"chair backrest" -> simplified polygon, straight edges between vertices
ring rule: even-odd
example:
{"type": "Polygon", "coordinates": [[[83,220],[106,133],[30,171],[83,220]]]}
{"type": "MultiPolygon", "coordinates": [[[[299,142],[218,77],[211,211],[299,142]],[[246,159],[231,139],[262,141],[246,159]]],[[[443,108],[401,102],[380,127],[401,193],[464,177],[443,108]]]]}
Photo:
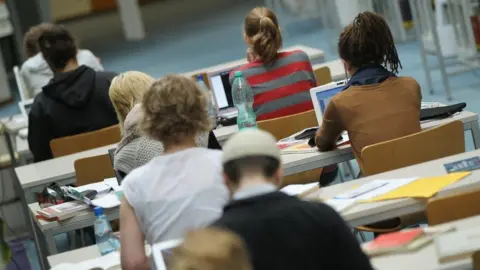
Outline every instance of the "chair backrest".
{"type": "Polygon", "coordinates": [[[20,71],[18,66],[14,66],[13,68],[15,79],[19,92],[21,100],[23,101],[31,98],[30,92],[29,91],[24,81],[22,75],[21,77],[20,71]]]}
{"type": "Polygon", "coordinates": [[[79,159],[74,162],[74,166],[76,175],[76,185],[80,186],[97,182],[99,182],[107,178],[115,177],[115,173],[108,153],[103,155],[101,155],[85,158],[79,159]]]}
{"type": "Polygon", "coordinates": [[[480,270],[480,251],[478,251],[473,254],[473,262],[474,270],[480,270]]]}
{"type": "Polygon", "coordinates": [[[327,84],[333,81],[329,67],[325,66],[323,67],[321,67],[314,70],[314,74],[316,79],[317,86],[319,86],[327,84]]]}
{"type": "Polygon", "coordinates": [[[121,137],[119,125],[112,126],[95,131],[80,134],[76,135],[59,138],[50,141],[50,146],[52,153],[54,157],[58,157],[67,155],[95,148],[112,144],[120,142],[121,137]]]}
{"type": "Polygon", "coordinates": [[[268,120],[260,121],[257,124],[260,129],[270,132],[272,134],[279,140],[289,136],[306,128],[318,126],[318,123],[314,109],[309,111],[308,111],[292,115],[277,118],[268,120]]]}
{"type": "Polygon", "coordinates": [[[434,198],[428,201],[426,208],[426,212],[428,220],[428,224],[432,226],[461,219],[467,218],[473,216],[480,215],[480,189],[472,191],[464,193],[456,194],[440,198],[434,198]]]}
{"type": "Polygon", "coordinates": [[[396,139],[365,147],[362,151],[363,171],[363,175],[371,175],[409,166],[453,155],[465,152],[465,145],[464,130],[462,122],[458,121],[454,121],[447,124],[443,125],[414,134],[396,139]]]}

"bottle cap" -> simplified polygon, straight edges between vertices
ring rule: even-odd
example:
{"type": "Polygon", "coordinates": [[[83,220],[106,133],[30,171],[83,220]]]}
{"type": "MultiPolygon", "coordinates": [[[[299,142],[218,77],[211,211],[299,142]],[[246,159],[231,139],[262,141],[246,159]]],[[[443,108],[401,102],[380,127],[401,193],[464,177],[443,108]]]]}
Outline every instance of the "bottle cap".
{"type": "Polygon", "coordinates": [[[101,207],[95,207],[94,210],[95,216],[100,216],[104,214],[104,209],[101,207]]]}
{"type": "Polygon", "coordinates": [[[242,71],[236,71],[234,74],[235,79],[236,78],[241,77],[243,77],[243,75],[242,71]]]}

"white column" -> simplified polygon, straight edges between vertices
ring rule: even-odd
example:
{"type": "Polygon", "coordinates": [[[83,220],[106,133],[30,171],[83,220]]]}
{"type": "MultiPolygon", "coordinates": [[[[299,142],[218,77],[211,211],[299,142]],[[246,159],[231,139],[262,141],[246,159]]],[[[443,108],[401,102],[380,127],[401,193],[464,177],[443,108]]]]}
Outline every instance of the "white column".
{"type": "Polygon", "coordinates": [[[143,22],[141,14],[137,0],[117,0],[118,11],[119,11],[124,31],[125,36],[127,40],[142,40],[145,36],[145,31],[143,22]]]}

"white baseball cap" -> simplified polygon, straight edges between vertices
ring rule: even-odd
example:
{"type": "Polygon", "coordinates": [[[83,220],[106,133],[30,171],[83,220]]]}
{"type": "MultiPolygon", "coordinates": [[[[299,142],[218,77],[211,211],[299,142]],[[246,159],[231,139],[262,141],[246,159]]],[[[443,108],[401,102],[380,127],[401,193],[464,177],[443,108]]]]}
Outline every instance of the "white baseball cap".
{"type": "Polygon", "coordinates": [[[227,142],[223,148],[223,164],[224,164],[230,161],[252,156],[267,156],[276,159],[281,162],[281,154],[280,150],[276,144],[276,140],[274,136],[268,132],[257,129],[246,129],[248,130],[241,131],[232,136],[227,142]]]}

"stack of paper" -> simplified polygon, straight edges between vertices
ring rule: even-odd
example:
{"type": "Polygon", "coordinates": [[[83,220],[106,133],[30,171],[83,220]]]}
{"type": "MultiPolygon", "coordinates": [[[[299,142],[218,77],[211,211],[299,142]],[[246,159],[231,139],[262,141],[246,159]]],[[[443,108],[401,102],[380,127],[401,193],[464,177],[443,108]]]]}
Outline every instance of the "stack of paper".
{"type": "Polygon", "coordinates": [[[438,258],[441,263],[459,260],[464,259],[471,258],[472,254],[479,250],[480,250],[480,231],[478,227],[473,229],[459,231],[446,234],[438,236],[434,239],[435,246],[437,251],[438,258]]]}
{"type": "Polygon", "coordinates": [[[353,199],[330,199],[324,202],[338,212],[341,213],[348,210],[349,209],[355,205],[356,201],[353,199]]]}

